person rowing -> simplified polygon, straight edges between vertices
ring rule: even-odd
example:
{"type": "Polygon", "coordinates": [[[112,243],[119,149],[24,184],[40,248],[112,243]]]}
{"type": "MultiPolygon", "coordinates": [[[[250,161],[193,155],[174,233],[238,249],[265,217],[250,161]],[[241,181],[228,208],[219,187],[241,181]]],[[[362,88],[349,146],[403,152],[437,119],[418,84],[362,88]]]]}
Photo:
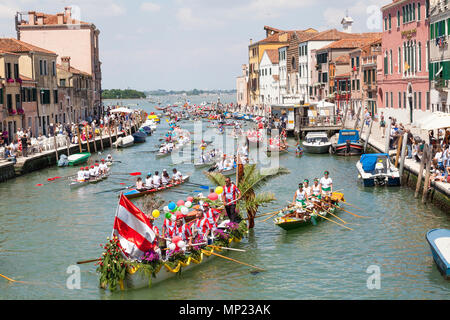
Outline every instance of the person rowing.
{"type": "Polygon", "coordinates": [[[145,180],[145,187],[148,189],[152,189],[153,187],[153,183],[152,174],[150,173],[148,173],[145,180]]]}
{"type": "Polygon", "coordinates": [[[95,170],[95,166],[93,165],[92,164],[89,170],[89,174],[91,178],[95,178],[96,176],[95,170]]]}
{"type": "Polygon", "coordinates": [[[329,172],[327,171],[324,172],[324,177],[321,178],[320,181],[321,188],[322,192],[322,196],[330,197],[333,191],[333,185],[332,180],[329,176],[329,172]]]}
{"type": "Polygon", "coordinates": [[[81,167],[79,171],[77,173],[77,181],[80,182],[84,182],[85,180],[85,176],[84,167],[81,167]]]}
{"type": "Polygon", "coordinates": [[[175,183],[179,183],[183,181],[183,177],[181,173],[175,168],[173,170],[172,182],[175,183]]]}
{"type": "Polygon", "coordinates": [[[296,218],[300,218],[300,213],[303,212],[303,208],[306,207],[307,201],[307,194],[304,189],[303,187],[303,183],[300,183],[298,186],[298,190],[296,190],[293,201],[293,204],[298,208],[296,211],[296,218]]]}
{"type": "Polygon", "coordinates": [[[208,236],[212,231],[213,227],[210,222],[200,209],[196,213],[196,220],[193,225],[192,228],[192,234],[196,235],[195,239],[202,241],[208,240],[208,245],[209,243],[208,236]]]}
{"type": "Polygon", "coordinates": [[[307,179],[305,179],[303,183],[303,188],[306,193],[307,197],[308,200],[311,196],[312,190],[310,186],[309,185],[309,180],[307,179]]]}
{"type": "Polygon", "coordinates": [[[321,188],[319,183],[319,179],[315,177],[314,182],[311,188],[312,194],[311,192],[311,197],[313,201],[317,201],[321,199],[321,188]]]}
{"type": "Polygon", "coordinates": [[[106,159],[107,163],[112,164],[113,160],[112,156],[110,155],[112,154],[108,154],[107,158],[106,159]]]}
{"type": "Polygon", "coordinates": [[[176,225],[175,221],[174,221],[171,219],[169,219],[165,218],[162,228],[162,233],[165,238],[171,238],[174,234],[175,229],[176,225]]]}
{"type": "Polygon", "coordinates": [[[157,188],[161,187],[161,177],[159,176],[159,172],[157,171],[155,171],[155,175],[153,177],[153,185],[156,189],[157,188]]]}
{"type": "Polygon", "coordinates": [[[89,167],[85,167],[84,170],[84,176],[85,180],[89,180],[90,178],[90,171],[89,167]]]}
{"type": "Polygon", "coordinates": [[[161,178],[162,185],[165,186],[168,184],[169,184],[170,180],[171,180],[169,175],[166,169],[163,169],[163,172],[161,178]]]}
{"type": "Polygon", "coordinates": [[[192,233],[191,231],[183,220],[184,220],[184,218],[183,214],[177,212],[176,217],[176,224],[174,232],[174,236],[178,236],[182,238],[182,240],[186,242],[187,244],[192,245],[192,233]]]}
{"type": "Polygon", "coordinates": [[[145,191],[145,189],[143,185],[142,178],[140,177],[138,177],[136,183],[136,190],[140,192],[145,191]]]}
{"type": "Polygon", "coordinates": [[[217,221],[219,217],[219,214],[215,214],[214,210],[215,211],[219,213],[220,213],[220,211],[216,209],[211,208],[208,203],[208,202],[204,201],[201,207],[201,208],[205,217],[207,218],[211,225],[215,228],[217,227],[217,221]]]}
{"type": "Polygon", "coordinates": [[[100,162],[99,170],[101,174],[106,174],[109,170],[107,164],[105,163],[105,159],[101,159],[101,164],[100,162]]]}

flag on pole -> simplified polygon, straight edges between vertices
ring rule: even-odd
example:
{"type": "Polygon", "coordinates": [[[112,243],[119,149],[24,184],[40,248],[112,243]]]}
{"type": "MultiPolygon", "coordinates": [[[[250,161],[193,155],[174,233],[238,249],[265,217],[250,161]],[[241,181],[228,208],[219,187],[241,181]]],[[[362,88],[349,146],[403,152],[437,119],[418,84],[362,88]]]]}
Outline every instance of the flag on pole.
{"type": "Polygon", "coordinates": [[[146,215],[140,210],[129,200],[122,194],[121,194],[118,207],[116,212],[112,236],[117,236],[119,240],[123,253],[130,259],[136,259],[142,256],[146,252],[150,250],[153,246],[153,242],[156,236],[151,227],[150,222],[146,215]]]}

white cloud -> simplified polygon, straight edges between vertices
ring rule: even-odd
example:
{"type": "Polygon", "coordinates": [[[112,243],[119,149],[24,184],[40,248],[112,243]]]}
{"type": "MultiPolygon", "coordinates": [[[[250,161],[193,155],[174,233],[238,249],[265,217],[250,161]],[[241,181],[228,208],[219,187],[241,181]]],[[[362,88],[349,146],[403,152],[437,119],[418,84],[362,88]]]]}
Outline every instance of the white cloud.
{"type": "Polygon", "coordinates": [[[16,5],[12,4],[8,5],[9,4],[0,4],[0,19],[13,19],[17,11],[21,11],[19,9],[16,5]]]}
{"type": "Polygon", "coordinates": [[[160,11],[161,7],[160,5],[150,2],[145,2],[141,4],[140,9],[143,11],[152,12],[156,12],[160,11]]]}

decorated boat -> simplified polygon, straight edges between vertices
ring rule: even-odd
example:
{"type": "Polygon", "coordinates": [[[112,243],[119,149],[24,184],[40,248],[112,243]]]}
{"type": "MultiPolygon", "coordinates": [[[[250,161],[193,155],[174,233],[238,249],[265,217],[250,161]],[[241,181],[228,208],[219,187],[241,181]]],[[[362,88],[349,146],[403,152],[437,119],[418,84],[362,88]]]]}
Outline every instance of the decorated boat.
{"type": "Polygon", "coordinates": [[[306,135],[305,139],[302,144],[304,151],[308,153],[319,154],[328,153],[330,148],[331,144],[327,135],[326,132],[310,132],[306,135]]]}
{"type": "Polygon", "coordinates": [[[149,194],[151,194],[167,190],[179,186],[188,181],[189,181],[190,176],[183,176],[183,180],[180,182],[176,183],[172,183],[162,187],[143,191],[139,191],[134,188],[130,188],[128,191],[123,193],[126,198],[131,199],[136,198],[149,194]]]}
{"type": "Polygon", "coordinates": [[[79,181],[73,178],[70,178],[70,185],[69,185],[72,190],[75,189],[88,185],[97,183],[104,180],[108,178],[110,174],[110,172],[106,173],[97,177],[82,181],[79,181]]]}
{"type": "MultiPolygon", "coordinates": [[[[211,229],[213,237],[195,236],[191,245],[187,245],[180,236],[172,235],[159,236],[159,232],[155,228],[152,221],[160,216],[159,210],[152,211],[152,220],[125,197],[121,195],[114,220],[113,235],[103,247],[104,251],[101,258],[87,261],[88,262],[97,261],[97,271],[100,275],[100,287],[112,291],[119,289],[125,290],[149,287],[178,275],[182,272],[192,269],[209,261],[218,256],[226,259],[233,260],[225,256],[227,250],[220,254],[216,253],[226,249],[230,249],[242,240],[248,232],[245,219],[238,224],[227,220],[218,222],[217,228],[211,229]]],[[[171,219],[173,213],[167,212],[166,219],[171,219]]],[[[199,200],[192,198],[194,202],[199,202],[199,200]]],[[[215,205],[212,201],[209,205],[215,205]]]]}
{"type": "Polygon", "coordinates": [[[330,149],[330,153],[343,156],[348,156],[361,155],[363,151],[363,143],[359,135],[359,130],[340,130],[338,139],[337,143],[332,144],[330,149]]]}
{"type": "Polygon", "coordinates": [[[363,154],[360,159],[356,164],[359,174],[358,178],[362,180],[363,185],[366,187],[371,187],[376,185],[385,186],[400,186],[400,179],[399,170],[393,166],[390,162],[389,154],[383,153],[378,154],[363,154]]]}
{"type": "Polygon", "coordinates": [[[339,208],[339,201],[344,201],[343,193],[333,193],[329,202],[318,200],[306,206],[301,206],[291,205],[283,209],[279,212],[274,220],[275,225],[287,231],[306,226],[315,225],[320,222],[327,219],[326,216],[335,214],[339,208]],[[298,219],[296,216],[297,212],[299,215],[298,219]]]}
{"type": "Polygon", "coordinates": [[[91,155],[91,153],[76,153],[78,154],[73,154],[71,155],[67,158],[69,167],[70,166],[76,166],[83,163],[87,162],[91,155]]]}
{"type": "Polygon", "coordinates": [[[438,269],[445,279],[450,280],[450,229],[433,229],[428,231],[426,235],[427,242],[429,243],[433,258],[436,264],[438,269]]]}

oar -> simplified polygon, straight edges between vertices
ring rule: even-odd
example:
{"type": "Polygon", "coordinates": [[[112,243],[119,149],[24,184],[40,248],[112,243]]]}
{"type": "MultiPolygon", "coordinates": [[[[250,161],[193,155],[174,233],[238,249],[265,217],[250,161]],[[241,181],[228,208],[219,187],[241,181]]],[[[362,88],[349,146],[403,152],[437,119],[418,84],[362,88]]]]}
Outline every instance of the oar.
{"type": "Polygon", "coordinates": [[[132,187],[130,186],[128,187],[117,188],[115,189],[107,190],[94,193],[94,194],[98,194],[110,192],[115,192],[123,190],[130,188],[132,187]]]}
{"type": "MultiPolygon", "coordinates": [[[[347,224],[347,222],[335,215],[330,211],[322,206],[323,202],[320,203],[320,208],[324,210],[329,213],[329,214],[333,216],[344,223],[345,224],[347,224]]],[[[316,196],[312,195],[311,197],[317,198],[316,196]]],[[[331,204],[330,202],[329,204],[331,204]]]]}
{"type": "Polygon", "coordinates": [[[341,210],[342,210],[356,217],[361,218],[371,218],[366,216],[361,216],[348,211],[342,208],[337,206],[330,203],[330,205],[331,205],[340,209],[341,210]]]}
{"type": "Polygon", "coordinates": [[[232,250],[230,251],[246,252],[246,250],[232,248],[219,246],[211,245],[206,245],[209,247],[217,248],[221,249],[232,250]]]}
{"type": "MultiPolygon", "coordinates": [[[[330,219],[322,215],[319,214],[317,215],[327,220],[332,222],[345,228],[353,231],[354,230],[350,228],[337,222],[330,219]]],[[[313,212],[311,211],[309,210],[309,212],[313,212]]],[[[308,209],[305,210],[308,211],[308,209]]]]}
{"type": "Polygon", "coordinates": [[[102,260],[101,258],[97,258],[97,259],[86,260],[82,261],[78,261],[77,264],[85,264],[94,262],[102,260]]]}
{"type": "Polygon", "coordinates": [[[266,270],[259,267],[258,267],[242,262],[239,261],[231,258],[226,257],[222,255],[218,254],[214,252],[210,252],[205,250],[202,250],[203,253],[207,252],[208,254],[212,254],[214,255],[230,261],[231,261],[247,266],[254,268],[261,271],[265,271],[266,270]]]}
{"type": "Polygon", "coordinates": [[[278,212],[285,210],[289,208],[290,206],[287,207],[279,210],[278,210],[273,214],[267,218],[262,221],[263,222],[265,222],[270,219],[274,216],[278,214],[280,213],[278,212]]]}
{"type": "Polygon", "coordinates": [[[362,209],[354,205],[347,202],[347,201],[343,201],[341,202],[345,204],[353,207],[360,210],[365,210],[363,209],[362,209]]]}

